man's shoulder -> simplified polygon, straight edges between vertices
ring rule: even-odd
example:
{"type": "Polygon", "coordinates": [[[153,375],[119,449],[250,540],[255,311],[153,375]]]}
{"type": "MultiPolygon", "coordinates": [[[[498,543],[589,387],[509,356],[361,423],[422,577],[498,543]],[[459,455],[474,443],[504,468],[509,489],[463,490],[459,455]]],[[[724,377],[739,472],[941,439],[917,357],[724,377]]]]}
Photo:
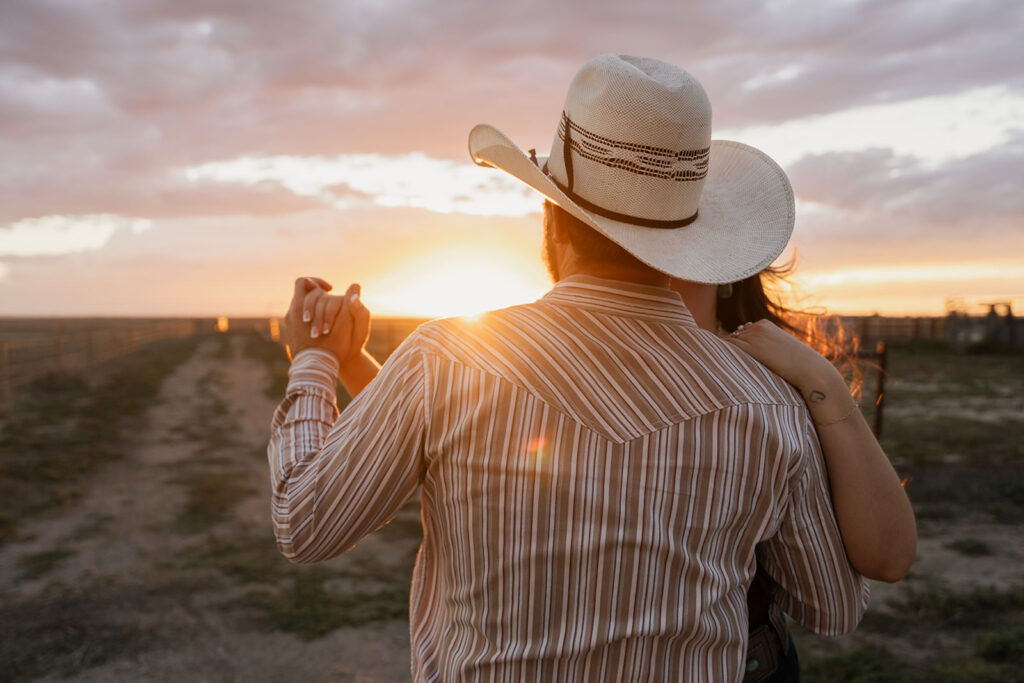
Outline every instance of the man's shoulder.
{"type": "Polygon", "coordinates": [[[806,404],[796,389],[753,357],[727,341],[717,336],[707,333],[707,345],[716,347],[723,370],[735,384],[735,390],[738,396],[746,397],[751,403],[767,403],[806,408],[806,404]]]}
{"type": "Polygon", "coordinates": [[[434,319],[420,325],[413,334],[418,341],[427,348],[442,349],[451,349],[450,343],[459,340],[472,340],[506,334],[511,326],[521,325],[529,319],[542,317],[540,310],[544,304],[538,301],[488,311],[478,314],[434,319]]]}
{"type": "Polygon", "coordinates": [[[534,366],[579,376],[598,375],[628,376],[646,385],[679,385],[680,391],[670,392],[690,405],[685,413],[693,414],[746,404],[778,405],[804,408],[799,392],[752,357],[715,335],[692,324],[615,316],[605,320],[592,313],[539,301],[490,311],[477,316],[437,319],[424,324],[416,331],[424,351],[457,362],[470,364],[534,366]]]}

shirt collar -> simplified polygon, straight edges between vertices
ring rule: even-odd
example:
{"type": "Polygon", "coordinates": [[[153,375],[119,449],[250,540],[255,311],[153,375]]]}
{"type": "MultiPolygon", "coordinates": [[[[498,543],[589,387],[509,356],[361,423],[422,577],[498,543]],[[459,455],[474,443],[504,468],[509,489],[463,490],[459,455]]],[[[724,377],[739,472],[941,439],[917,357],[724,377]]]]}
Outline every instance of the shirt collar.
{"type": "Polygon", "coordinates": [[[575,274],[560,281],[540,300],[547,303],[595,310],[603,313],[638,318],[647,318],[661,321],[682,323],[691,326],[697,325],[678,293],[668,289],[617,280],[599,278],[587,275],[575,274]]]}

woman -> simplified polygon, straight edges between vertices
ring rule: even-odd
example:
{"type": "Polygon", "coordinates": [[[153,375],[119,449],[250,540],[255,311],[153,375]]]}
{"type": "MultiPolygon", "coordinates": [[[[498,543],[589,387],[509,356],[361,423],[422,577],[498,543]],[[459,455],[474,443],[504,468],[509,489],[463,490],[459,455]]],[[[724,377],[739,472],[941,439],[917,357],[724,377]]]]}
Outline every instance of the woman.
{"type": "MultiPolygon", "coordinates": [[[[916,527],[911,505],[897,475],[850,394],[848,385],[832,363],[796,336],[813,343],[824,341],[812,332],[801,331],[792,312],[770,298],[764,287],[763,279],[778,279],[784,272],[770,268],[740,282],[721,286],[673,280],[672,287],[681,296],[700,327],[727,336],[723,338],[746,352],[798,389],[806,400],[820,440],[827,467],[837,521],[850,562],[864,577],[894,583],[905,576],[916,554],[916,527]]],[[[759,571],[748,595],[752,639],[748,651],[748,679],[762,681],[799,681],[797,654],[780,615],[771,611],[772,580],[759,571]],[[757,644],[754,634],[769,635],[771,630],[778,633],[778,640],[769,637],[766,641],[783,651],[774,653],[781,662],[776,673],[767,678],[760,678],[751,658],[757,644]]]]}

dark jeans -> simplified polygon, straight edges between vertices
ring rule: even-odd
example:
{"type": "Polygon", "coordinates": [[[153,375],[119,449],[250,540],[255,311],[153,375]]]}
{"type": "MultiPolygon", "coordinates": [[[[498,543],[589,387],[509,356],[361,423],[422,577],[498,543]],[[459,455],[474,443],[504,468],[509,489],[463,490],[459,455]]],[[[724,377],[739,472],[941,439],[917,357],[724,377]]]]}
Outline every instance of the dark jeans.
{"type": "Polygon", "coordinates": [[[800,677],[799,659],[796,648],[791,636],[787,632],[787,637],[789,642],[788,653],[784,655],[780,663],[779,669],[776,674],[764,683],[799,683],[800,677]]]}

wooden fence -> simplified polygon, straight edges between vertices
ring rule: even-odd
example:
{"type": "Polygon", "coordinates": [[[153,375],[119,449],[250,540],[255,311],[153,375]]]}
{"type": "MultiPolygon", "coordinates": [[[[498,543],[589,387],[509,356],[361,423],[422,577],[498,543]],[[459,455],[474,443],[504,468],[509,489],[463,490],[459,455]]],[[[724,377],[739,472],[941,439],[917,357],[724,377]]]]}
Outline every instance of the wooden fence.
{"type": "Polygon", "coordinates": [[[0,320],[0,410],[10,410],[19,391],[39,378],[51,373],[66,372],[87,372],[103,362],[129,354],[143,346],[159,340],[187,337],[202,331],[214,329],[212,321],[197,319],[89,319],[42,320],[38,321],[19,319],[15,320],[0,320]]]}

